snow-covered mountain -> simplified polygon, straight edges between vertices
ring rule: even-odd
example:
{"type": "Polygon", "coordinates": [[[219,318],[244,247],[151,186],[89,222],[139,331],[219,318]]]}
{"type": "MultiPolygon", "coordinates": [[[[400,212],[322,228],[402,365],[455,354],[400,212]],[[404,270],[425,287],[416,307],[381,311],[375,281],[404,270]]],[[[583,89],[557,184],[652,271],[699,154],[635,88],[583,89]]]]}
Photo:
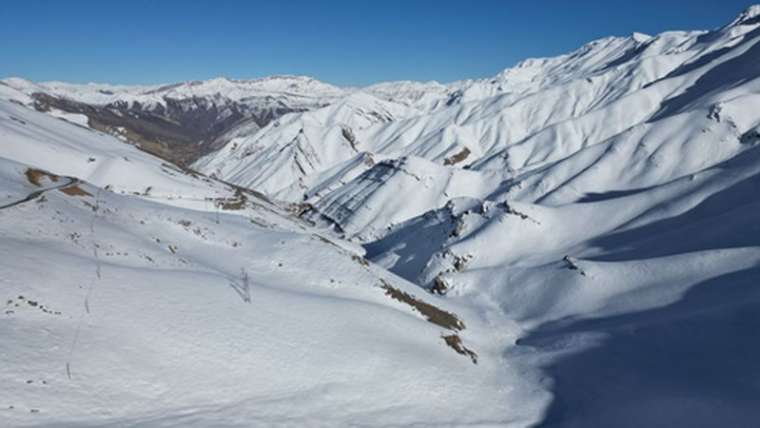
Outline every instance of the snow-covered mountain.
{"type": "Polygon", "coordinates": [[[510,183],[512,193],[532,202],[544,198],[568,203],[583,197],[583,190],[597,192],[649,186],[688,174],[731,157],[747,145],[713,144],[714,140],[750,140],[757,119],[751,108],[755,104],[756,43],[760,40],[755,8],[750,8],[732,23],[710,32],[668,32],[654,36],[638,34],[592,41],[572,53],[553,58],[528,59],[490,79],[456,82],[441,90],[442,85],[402,82],[373,86],[324,108],[300,114],[290,114],[259,131],[240,135],[229,145],[195,163],[201,171],[293,201],[316,194],[311,187],[325,185],[317,177],[351,163],[359,151],[373,158],[419,157],[446,167],[501,175],[503,184],[510,183]],[[587,190],[577,184],[572,191],[556,188],[570,178],[581,180],[578,172],[601,160],[600,151],[609,146],[625,146],[637,152],[635,162],[627,162],[623,180],[585,178],[587,190]],[[429,96],[447,100],[431,110],[415,105],[415,100],[429,96]],[[680,156],[663,156],[667,152],[679,152],[680,156]],[[410,107],[405,112],[397,104],[410,107]]]}
{"type": "MultiPolygon", "coordinates": [[[[337,109],[332,105],[319,110],[287,118],[287,123],[306,122],[297,129],[308,135],[322,135],[318,143],[322,151],[338,153],[326,163],[311,156],[297,156],[294,147],[302,143],[293,137],[291,127],[279,127],[283,120],[271,123],[260,132],[245,135],[218,152],[210,154],[196,164],[199,169],[247,185],[259,187],[275,192],[306,180],[313,171],[298,167],[306,163],[323,163],[317,171],[327,169],[348,160],[358,151],[397,156],[415,155],[439,163],[455,162],[460,166],[476,166],[480,169],[519,169],[549,158],[543,153],[525,153],[537,144],[544,153],[563,156],[579,148],[615,135],[652,117],[661,102],[672,96],[673,86],[685,80],[685,76],[664,79],[674,70],[744,37],[733,32],[735,25],[711,34],[716,40],[698,43],[708,37],[705,33],[665,33],[652,38],[637,34],[630,37],[603,39],[589,43],[573,53],[555,58],[526,60],[490,79],[456,82],[443,89],[435,85],[426,93],[427,83],[415,86],[405,82],[369,87],[366,91],[391,103],[413,107],[410,113],[353,129],[347,108],[337,109]],[[271,151],[279,153],[276,161],[267,154],[266,162],[278,165],[271,180],[253,152],[267,153],[271,151]],[[340,125],[350,129],[355,144],[349,146],[341,132],[327,132],[340,125]],[[324,117],[321,121],[307,121],[299,118],[315,114],[324,117]],[[599,129],[576,129],[587,122],[599,129]],[[600,115],[615,123],[602,126],[600,115]],[[560,140],[552,144],[543,144],[540,139],[560,140]],[[647,87],[657,81],[657,88],[647,87]]],[[[366,96],[348,106],[356,117],[366,116],[368,111],[381,117],[388,108],[366,96]]]]}
{"type": "Polygon", "coordinates": [[[417,105],[408,98],[378,93],[384,98],[417,108],[418,113],[352,130],[354,145],[349,147],[339,132],[323,132],[336,123],[298,120],[316,112],[286,116],[302,133],[321,136],[307,152],[294,150],[303,142],[287,138],[273,124],[196,163],[202,171],[267,191],[275,197],[301,203],[302,216],[366,247],[368,259],[423,287],[477,308],[488,319],[509,319],[524,329],[518,346],[506,354],[531,352],[554,380],[554,398],[543,421],[560,426],[622,426],[683,425],[697,426],[744,425],[760,415],[742,401],[759,393],[755,372],[760,348],[750,343],[753,329],[760,327],[760,317],[748,313],[757,309],[757,260],[760,250],[756,199],[760,126],[760,8],[754,6],[725,26],[711,31],[679,32],[600,39],[560,57],[526,60],[490,79],[457,82],[443,92],[435,88],[413,99],[439,98],[417,105]],[[332,160],[319,159],[321,167],[309,170],[296,167],[327,151],[332,160]],[[735,358],[743,369],[725,368],[724,360],[735,358]],[[736,391],[735,400],[717,391],[736,391]],[[609,382],[619,383],[619,390],[609,391],[609,382]],[[262,160],[278,167],[268,170],[262,160]]]}
{"type": "MultiPolygon", "coordinates": [[[[230,185],[169,164],[105,134],[39,112],[20,104],[0,99],[0,134],[2,138],[0,214],[0,281],[4,292],[2,364],[1,417],[4,426],[51,424],[76,425],[225,425],[280,422],[307,423],[317,417],[329,425],[373,419],[379,423],[447,422],[454,411],[463,421],[499,418],[499,403],[516,393],[504,390],[492,379],[519,375],[497,363],[500,350],[490,339],[492,335],[474,313],[428,294],[413,284],[364,260],[362,247],[325,235],[258,193],[230,185]],[[428,391],[435,391],[446,411],[429,403],[428,391]],[[217,413],[230,404],[237,408],[222,418],[217,413]],[[477,408],[487,402],[491,413],[477,408]]],[[[518,418],[529,418],[530,403],[518,418]]]]}
{"type": "Polygon", "coordinates": [[[149,152],[182,164],[190,163],[199,157],[224,145],[227,141],[223,135],[241,127],[255,130],[286,113],[314,109],[328,104],[346,94],[345,90],[306,77],[296,76],[274,76],[255,80],[231,80],[224,78],[157,86],[124,86],[97,84],[78,85],[59,82],[34,83],[18,78],[6,78],[0,83],[23,93],[32,98],[31,103],[37,110],[65,115],[77,114],[83,117],[82,123],[104,132],[110,133],[135,144],[149,152]]]}
{"type": "Polygon", "coordinates": [[[208,97],[246,103],[253,105],[257,102],[265,103],[268,99],[281,97],[281,102],[306,107],[318,106],[333,98],[337,98],[345,94],[346,90],[304,76],[273,76],[260,79],[248,80],[232,80],[222,77],[204,81],[195,81],[164,85],[144,86],[134,86],[99,84],[73,84],[62,82],[53,82],[35,83],[19,78],[8,78],[1,80],[4,84],[27,94],[42,93],[92,105],[106,106],[115,104],[138,105],[148,108],[167,107],[167,98],[176,100],[208,97]]]}
{"type": "Polygon", "coordinates": [[[387,82],[363,88],[339,88],[307,78],[286,76],[246,81],[221,79],[151,87],[33,83],[15,78],[2,80],[0,91],[0,283],[6,292],[0,359],[0,426],[147,426],[356,425],[609,427],[614,426],[752,426],[760,417],[760,348],[754,340],[760,325],[760,83],[760,6],[751,6],[721,29],[603,38],[559,57],[528,59],[492,77],[454,82],[387,82]]]}

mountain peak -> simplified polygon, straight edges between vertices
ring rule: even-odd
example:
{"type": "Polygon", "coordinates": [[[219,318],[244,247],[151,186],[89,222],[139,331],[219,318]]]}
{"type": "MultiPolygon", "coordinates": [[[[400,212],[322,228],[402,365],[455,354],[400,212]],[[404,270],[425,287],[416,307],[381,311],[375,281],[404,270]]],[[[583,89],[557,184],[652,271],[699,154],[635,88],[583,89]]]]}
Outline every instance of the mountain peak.
{"type": "Polygon", "coordinates": [[[760,24],[760,4],[756,4],[748,7],[741,13],[731,22],[730,26],[760,24]]]}
{"type": "Polygon", "coordinates": [[[637,32],[633,32],[630,37],[634,41],[638,43],[641,43],[646,42],[652,39],[652,36],[642,33],[637,32]]]}
{"type": "Polygon", "coordinates": [[[22,88],[35,86],[35,83],[23,78],[19,77],[11,76],[13,77],[9,77],[2,79],[0,79],[0,83],[4,84],[11,87],[18,89],[22,88]]]}

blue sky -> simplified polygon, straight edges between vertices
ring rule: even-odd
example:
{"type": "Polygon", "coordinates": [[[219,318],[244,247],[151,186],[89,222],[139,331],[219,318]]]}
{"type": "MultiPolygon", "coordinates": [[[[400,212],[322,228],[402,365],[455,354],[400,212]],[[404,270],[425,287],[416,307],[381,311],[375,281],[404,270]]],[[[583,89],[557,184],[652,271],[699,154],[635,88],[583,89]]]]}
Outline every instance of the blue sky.
{"type": "Polygon", "coordinates": [[[711,29],[728,22],[751,2],[730,0],[466,1],[429,0],[277,1],[132,0],[128,1],[47,1],[26,0],[3,2],[0,6],[0,77],[19,76],[34,80],[61,80],[77,82],[160,83],[225,76],[232,78],[252,78],[275,74],[304,74],[339,85],[362,85],[378,81],[402,79],[447,81],[492,75],[526,57],[555,55],[569,51],[593,39],[610,35],[626,35],[636,31],[650,34],[672,29],[711,29]]]}

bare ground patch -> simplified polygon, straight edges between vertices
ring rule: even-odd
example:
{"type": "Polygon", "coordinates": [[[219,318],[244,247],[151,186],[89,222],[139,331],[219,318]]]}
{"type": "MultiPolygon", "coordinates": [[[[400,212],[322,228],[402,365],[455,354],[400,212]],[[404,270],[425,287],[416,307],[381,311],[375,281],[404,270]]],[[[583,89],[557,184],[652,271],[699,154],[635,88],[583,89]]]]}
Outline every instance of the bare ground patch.
{"type": "Polygon", "coordinates": [[[471,153],[468,147],[464,147],[461,151],[449,157],[444,160],[444,165],[448,166],[450,165],[454,165],[465,160],[471,153]]]}
{"type": "Polygon", "coordinates": [[[57,182],[59,180],[59,176],[39,169],[33,168],[26,168],[25,175],[28,181],[32,184],[39,187],[42,185],[41,180],[44,177],[46,177],[53,182],[57,182]]]}
{"type": "Polygon", "coordinates": [[[444,340],[447,345],[453,349],[458,353],[462,355],[468,356],[474,364],[477,364],[478,359],[478,355],[473,351],[465,347],[462,342],[460,337],[456,334],[449,335],[445,335],[441,336],[444,340]]]}
{"type": "Polygon", "coordinates": [[[393,287],[383,280],[382,288],[386,291],[386,295],[396,300],[407,304],[415,309],[427,319],[427,321],[450,330],[463,330],[466,326],[457,316],[421,300],[410,294],[393,287]]]}
{"type": "MultiPolygon", "coordinates": [[[[387,296],[409,305],[425,317],[427,321],[436,325],[455,332],[460,331],[465,329],[465,325],[456,315],[421,300],[410,294],[393,287],[388,283],[381,279],[382,287],[385,291],[387,296]]],[[[443,334],[441,337],[447,345],[460,355],[469,357],[473,364],[477,364],[478,360],[478,354],[464,346],[461,339],[457,333],[443,334]]]]}
{"type": "Polygon", "coordinates": [[[76,196],[81,197],[92,196],[92,194],[80,188],[77,184],[74,184],[69,186],[58,189],[63,193],[70,196],[76,196]]]}

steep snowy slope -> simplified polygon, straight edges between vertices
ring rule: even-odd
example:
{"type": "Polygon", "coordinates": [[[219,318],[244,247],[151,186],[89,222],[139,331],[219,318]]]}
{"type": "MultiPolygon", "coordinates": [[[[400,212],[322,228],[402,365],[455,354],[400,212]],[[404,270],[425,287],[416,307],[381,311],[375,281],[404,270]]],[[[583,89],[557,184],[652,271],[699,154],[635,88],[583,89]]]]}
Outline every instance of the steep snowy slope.
{"type": "Polygon", "coordinates": [[[475,196],[484,197],[492,192],[500,184],[498,174],[489,174],[457,169],[450,169],[413,156],[378,162],[348,183],[323,196],[318,193],[305,201],[312,207],[303,216],[315,222],[324,222],[330,226],[334,226],[347,237],[364,242],[383,236],[389,227],[425,213],[431,207],[444,206],[450,199],[462,196],[475,196]],[[414,195],[406,194],[410,189],[414,189],[414,195]]]}
{"type": "MultiPolygon", "coordinates": [[[[756,75],[751,65],[757,54],[753,48],[758,39],[757,26],[750,9],[729,25],[711,32],[668,32],[652,37],[639,34],[594,41],[569,54],[554,58],[527,60],[491,79],[457,82],[445,90],[433,84],[390,83],[365,89],[383,97],[414,106],[413,100],[446,95],[447,101],[430,110],[419,108],[420,113],[352,130],[351,134],[359,150],[390,157],[414,155],[436,162],[504,172],[506,179],[569,157],[584,148],[628,134],[657,132],[645,128],[672,129],[679,125],[654,123],[677,120],[679,114],[703,115],[702,109],[720,109],[719,103],[753,93],[752,86],[732,91],[726,90],[739,79],[753,79],[756,75]],[[724,75],[729,68],[740,75],[724,75]]],[[[329,132],[339,123],[351,123],[351,117],[339,116],[312,124],[310,133],[318,139],[298,156],[302,143],[288,127],[273,127],[241,139],[195,165],[199,169],[240,184],[257,186],[272,193],[295,184],[306,175],[330,169],[352,157],[352,148],[340,132],[329,132]],[[298,166],[313,161],[320,152],[332,153],[305,169],[298,166]],[[277,164],[277,168],[267,171],[263,164],[277,164]]],[[[710,141],[733,137],[731,129],[724,129],[710,141]]],[[[689,125],[684,115],[684,137],[701,128],[689,125]]],[[[323,115],[334,114],[332,106],[321,110],[323,115]]]]}
{"type": "MultiPolygon", "coordinates": [[[[439,198],[424,198],[424,186],[410,179],[400,186],[394,177],[366,173],[312,202],[316,212],[324,213],[352,238],[378,241],[367,244],[371,254],[384,265],[423,285],[434,286],[435,278],[467,276],[469,271],[506,276],[517,265],[569,264],[560,260],[580,245],[610,233],[678,216],[740,180],[752,176],[751,161],[760,137],[760,69],[756,60],[760,38],[757,8],[751,8],[731,24],[689,42],[694,57],[659,79],[608,105],[551,126],[503,150],[498,157],[488,157],[475,163],[467,173],[472,183],[451,195],[433,192],[439,198]],[[384,224],[376,219],[397,200],[411,200],[415,209],[392,211],[399,216],[384,224]],[[370,236],[354,235],[367,227],[376,232],[370,236]],[[370,187],[377,200],[362,199],[370,187]],[[546,258],[541,255],[544,245],[553,249],[546,258]],[[709,178],[723,184],[710,186],[703,184],[709,178]],[[429,211],[412,214],[427,205],[429,211]],[[412,243],[424,242],[417,251],[412,243]],[[429,238],[432,230],[438,238],[429,238]]],[[[471,284],[493,283],[492,279],[474,276],[471,284]]],[[[660,37],[646,39],[650,44],[660,37]]]]}
{"type": "Polygon", "coordinates": [[[236,105],[294,100],[302,108],[272,116],[266,124],[250,117],[225,123],[212,140],[223,147],[192,164],[199,172],[173,166],[94,129],[75,112],[54,108],[38,113],[41,98],[24,82],[7,80],[0,87],[0,286],[7,294],[0,348],[0,425],[155,426],[347,425],[632,427],[649,426],[753,426],[760,417],[760,348],[755,337],[760,328],[760,53],[760,6],[752,6],[727,25],[715,30],[604,38],[559,57],[526,60],[494,77],[450,83],[390,82],[365,88],[339,89],[305,78],[277,78],[248,82],[219,80],[145,89],[45,83],[45,95],[93,106],[109,97],[138,98],[168,111],[173,101],[236,105]]]}
{"type": "MultiPolygon", "coordinates": [[[[756,267],[760,261],[760,231],[756,225],[760,131],[760,8],[752,7],[726,26],[709,32],[674,32],[598,40],[562,57],[526,61],[488,81],[459,82],[444,104],[420,114],[363,128],[355,134],[364,159],[334,156],[312,180],[299,180],[304,192],[278,192],[277,196],[306,202],[302,216],[364,245],[369,259],[453,302],[476,308],[489,319],[515,323],[522,331],[517,347],[505,347],[506,360],[526,355],[552,378],[553,401],[542,423],[552,426],[748,426],[760,416],[752,401],[759,395],[758,362],[760,350],[751,337],[760,325],[756,267]]],[[[249,179],[257,157],[254,152],[249,159],[236,159],[220,154],[216,164],[235,171],[233,181],[249,179]]],[[[256,175],[264,189],[277,189],[300,179],[299,174],[256,175]]],[[[323,150],[338,150],[338,139],[325,134],[319,142],[323,150]]],[[[255,134],[256,146],[267,146],[278,134],[255,134]]],[[[280,166],[293,162],[282,156],[280,166]]]]}
{"type": "MultiPolygon", "coordinates": [[[[457,82],[446,89],[445,102],[428,114],[415,115],[410,118],[401,117],[391,122],[364,128],[356,133],[356,138],[363,143],[365,150],[381,153],[403,152],[442,162],[446,157],[462,152],[465,148],[471,153],[469,161],[482,157],[487,150],[519,139],[548,125],[583,113],[604,97],[613,97],[607,91],[611,81],[615,81],[616,91],[621,93],[620,77],[629,74],[636,75],[628,86],[636,88],[670,71],[667,66],[649,67],[650,76],[644,73],[632,73],[630,68],[641,65],[632,59],[627,67],[618,67],[607,72],[608,76],[591,85],[584,78],[599,66],[600,56],[606,58],[607,64],[615,62],[628,49],[634,49],[641,43],[631,37],[591,43],[569,56],[540,61],[527,61],[491,80],[481,81],[457,82]],[[516,92],[509,89],[544,75],[558,75],[556,84],[537,82],[516,92]],[[502,90],[487,89],[503,81],[502,90]],[[552,89],[534,94],[546,86],[552,89]],[[572,90],[571,96],[559,95],[572,90]],[[569,75],[566,69],[575,71],[569,75]]],[[[408,104],[410,99],[443,96],[443,90],[433,84],[416,86],[403,82],[372,86],[366,89],[387,99],[396,99],[408,104]]],[[[246,181],[245,170],[260,171],[252,158],[240,159],[222,151],[211,155],[215,162],[205,160],[197,165],[202,169],[212,171],[208,165],[224,164],[227,169],[237,171],[227,174],[242,183],[246,181]]],[[[237,147],[272,145],[283,139],[279,134],[287,131],[274,129],[238,143],[237,147]]],[[[328,150],[340,150],[341,142],[339,136],[326,136],[321,139],[321,145],[328,150]]],[[[671,41],[658,48],[658,52],[666,49],[676,42],[671,41]]],[[[347,117],[335,117],[330,123],[345,121],[347,117]]],[[[283,177],[277,177],[270,180],[282,185],[283,177]]],[[[659,62],[676,63],[676,59],[668,58],[659,62]]],[[[327,107],[323,114],[332,114],[332,107],[327,107]]],[[[249,183],[262,184],[260,179],[249,183]]],[[[290,176],[291,182],[298,179],[290,176]]]]}
{"type": "MultiPolygon", "coordinates": [[[[355,93],[327,107],[301,114],[290,114],[271,123],[257,133],[234,138],[221,150],[199,160],[193,167],[210,175],[216,176],[243,186],[254,188],[272,194],[308,179],[309,174],[319,173],[352,158],[367,145],[358,136],[362,130],[380,124],[387,123],[417,114],[416,110],[401,104],[385,101],[365,93],[355,93]]],[[[302,191],[307,187],[303,184],[302,191]]],[[[295,200],[300,199],[300,193],[295,200]]]]}
{"type": "Polygon", "coordinates": [[[203,205],[206,198],[210,200],[230,196],[234,190],[229,186],[198,176],[184,172],[176,167],[151,156],[110,136],[91,129],[75,125],[64,119],[52,117],[14,103],[0,100],[0,137],[2,141],[2,157],[66,176],[73,176],[122,194],[139,194],[145,197],[161,198],[168,201],[176,198],[176,204],[203,205]]]}
{"type": "MultiPolygon", "coordinates": [[[[354,158],[356,149],[380,159],[412,155],[450,167],[462,167],[485,172],[503,186],[492,186],[491,191],[509,194],[509,198],[557,204],[579,200],[589,193],[629,190],[651,186],[690,174],[738,154],[755,136],[758,117],[753,108],[758,102],[757,60],[758,25],[748,18],[742,18],[725,27],[708,33],[666,33],[657,36],[610,39],[590,43],[573,54],[552,59],[529,61],[502,74],[502,78],[531,67],[530,75],[543,76],[532,88],[468,102],[459,102],[425,115],[396,116],[394,120],[351,129],[351,120],[364,117],[354,109],[336,109],[334,105],[311,113],[288,115],[290,126],[272,126],[204,158],[196,166],[202,171],[294,201],[307,197],[315,205],[316,185],[347,194],[360,194],[361,190],[342,189],[307,176],[321,176],[354,158]],[[298,187],[303,191],[277,192],[298,187]],[[320,120],[309,120],[315,114],[323,116],[320,120]]],[[[437,200],[426,209],[440,208],[446,201],[437,200]]],[[[461,196],[483,197],[479,190],[461,196]]]]}
{"type": "MultiPolygon", "coordinates": [[[[518,343],[525,352],[532,352],[553,380],[554,399],[541,426],[750,426],[760,415],[752,401],[760,393],[757,362],[760,350],[752,338],[760,323],[760,290],[757,286],[760,251],[757,193],[760,188],[760,70],[758,66],[758,8],[754,8],[731,25],[700,37],[723,47],[703,46],[696,49],[705,54],[673,70],[667,77],[629,96],[619,114],[591,113],[507,150],[515,170],[497,190],[483,198],[481,189],[438,208],[390,227],[383,238],[366,244],[369,259],[448,298],[500,312],[529,332],[518,343]],[[643,121],[616,134],[612,125],[647,106],[639,101],[646,96],[656,99],[666,93],[665,101],[651,105],[643,121]],[[591,140],[573,148],[573,132],[591,140]]],[[[472,170],[498,169],[492,160],[476,166],[472,170]]],[[[344,222],[369,216],[358,210],[344,222]]],[[[384,205],[380,200],[367,207],[384,205]]]]}
{"type": "Polygon", "coordinates": [[[366,424],[514,423],[521,426],[537,419],[548,397],[536,383],[538,374],[526,364],[502,365],[500,354],[518,332],[507,324],[497,332],[476,312],[425,294],[415,285],[365,262],[360,247],[326,237],[257,195],[162,166],[161,162],[114,139],[12,103],[0,101],[3,156],[0,160],[0,288],[5,292],[0,353],[2,377],[0,420],[4,426],[73,425],[124,426],[249,426],[253,424],[366,424]],[[147,184],[156,189],[156,197],[145,191],[131,194],[147,184]],[[226,194],[230,197],[194,203],[199,198],[226,194]],[[59,149],[54,157],[47,154],[54,147],[59,149]],[[96,160],[81,159],[86,152],[96,160]]]}
{"type": "Polygon", "coordinates": [[[554,398],[545,421],[548,426],[724,426],[750,426],[760,415],[756,406],[749,404],[759,392],[758,363],[760,348],[752,338],[760,323],[760,290],[757,286],[760,240],[757,194],[760,188],[760,147],[755,146],[730,160],[668,183],[634,192],[607,192],[579,203],[552,206],[476,200],[453,200],[444,208],[397,225],[382,239],[367,245],[369,258],[378,263],[453,300],[500,312],[530,332],[518,342],[524,352],[532,352],[553,379],[554,398]]]}

